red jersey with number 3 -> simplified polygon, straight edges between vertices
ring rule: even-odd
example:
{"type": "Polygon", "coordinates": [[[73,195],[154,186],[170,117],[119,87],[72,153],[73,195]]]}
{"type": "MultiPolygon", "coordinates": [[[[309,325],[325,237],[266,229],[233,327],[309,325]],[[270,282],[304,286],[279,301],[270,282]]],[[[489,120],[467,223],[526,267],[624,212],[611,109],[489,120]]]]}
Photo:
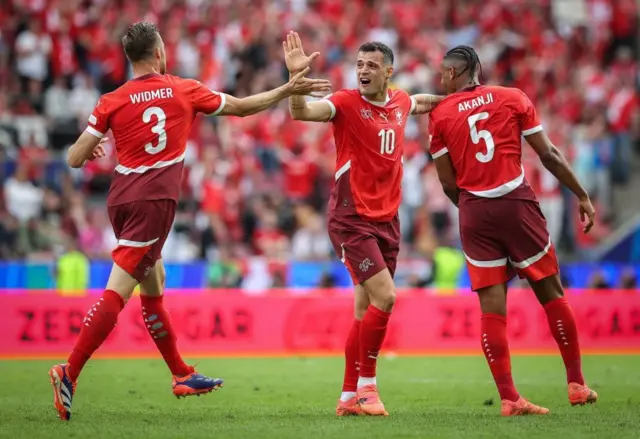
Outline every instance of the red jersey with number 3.
{"type": "Polygon", "coordinates": [[[475,86],[447,96],[430,114],[431,153],[434,158],[449,154],[456,172],[457,184],[460,189],[483,198],[495,198],[507,195],[526,182],[521,160],[522,148],[521,136],[530,135],[543,130],[533,105],[526,95],[520,89],[495,86],[475,86]]]}
{"type": "Polygon", "coordinates": [[[332,111],[331,119],[337,151],[335,182],[329,205],[330,214],[350,214],[355,212],[363,219],[380,222],[391,221],[397,214],[401,199],[402,164],[405,124],[415,105],[414,101],[404,90],[389,90],[386,102],[370,102],[356,90],[341,90],[325,98],[332,111]]]}
{"type": "Polygon", "coordinates": [[[89,119],[88,132],[101,138],[111,129],[114,138],[118,162],[106,205],[113,206],[141,200],[171,199],[177,201],[179,196],[187,138],[196,114],[201,113],[215,115],[221,111],[225,103],[225,95],[211,91],[198,81],[169,75],[149,74],[129,81],[113,92],[102,96],[89,119]]]}

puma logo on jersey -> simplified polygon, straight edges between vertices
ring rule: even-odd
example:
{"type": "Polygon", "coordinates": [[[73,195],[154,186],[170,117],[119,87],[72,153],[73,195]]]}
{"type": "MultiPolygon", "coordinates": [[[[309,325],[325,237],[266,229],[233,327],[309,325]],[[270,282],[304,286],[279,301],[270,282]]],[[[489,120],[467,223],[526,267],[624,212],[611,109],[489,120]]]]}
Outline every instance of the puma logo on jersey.
{"type": "Polygon", "coordinates": [[[157,90],[139,92],[134,94],[130,94],[130,99],[133,104],[142,102],[146,102],[157,99],[162,99],[173,98],[173,88],[162,88],[157,90]]]}
{"type": "Polygon", "coordinates": [[[385,114],[381,112],[379,112],[380,117],[387,123],[389,122],[388,120],[388,116],[385,114]]]}
{"type": "Polygon", "coordinates": [[[463,112],[472,110],[486,104],[493,103],[494,99],[492,93],[488,93],[484,96],[479,96],[473,99],[459,103],[458,106],[458,111],[463,112]]]}

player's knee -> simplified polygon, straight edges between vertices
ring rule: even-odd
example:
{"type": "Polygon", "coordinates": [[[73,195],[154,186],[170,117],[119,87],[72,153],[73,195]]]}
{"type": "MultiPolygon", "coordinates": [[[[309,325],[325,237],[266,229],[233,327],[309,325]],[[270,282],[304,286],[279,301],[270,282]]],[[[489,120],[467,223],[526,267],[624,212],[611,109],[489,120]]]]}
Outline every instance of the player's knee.
{"type": "Polygon", "coordinates": [[[371,304],[385,312],[391,312],[394,306],[396,299],[396,292],[395,288],[392,284],[384,288],[377,291],[372,295],[371,304]]]}

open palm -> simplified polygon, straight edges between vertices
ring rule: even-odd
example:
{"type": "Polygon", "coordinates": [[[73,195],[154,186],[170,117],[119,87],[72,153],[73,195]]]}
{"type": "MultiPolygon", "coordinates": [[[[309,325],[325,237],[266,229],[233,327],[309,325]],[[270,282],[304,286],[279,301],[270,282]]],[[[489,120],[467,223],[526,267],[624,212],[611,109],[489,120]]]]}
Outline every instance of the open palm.
{"type": "Polygon", "coordinates": [[[311,62],[320,54],[316,52],[307,57],[304,52],[300,38],[297,32],[290,31],[287,35],[286,41],[283,41],[283,46],[285,57],[285,63],[290,73],[297,73],[310,66],[311,62]]]}

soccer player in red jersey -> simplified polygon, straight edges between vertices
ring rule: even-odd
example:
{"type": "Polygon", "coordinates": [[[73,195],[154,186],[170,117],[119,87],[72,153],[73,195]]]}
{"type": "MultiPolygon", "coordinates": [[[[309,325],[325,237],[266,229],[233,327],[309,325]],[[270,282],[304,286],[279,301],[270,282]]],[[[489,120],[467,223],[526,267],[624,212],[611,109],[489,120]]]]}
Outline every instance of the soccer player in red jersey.
{"type": "Polygon", "coordinates": [[[473,290],[478,293],[482,314],[481,325],[482,347],[502,400],[502,415],[547,414],[548,410],[530,403],[520,396],[513,383],[507,335],[506,303],[507,283],[515,274],[527,279],[547,315],[549,326],[560,350],[566,369],[569,398],[572,405],[596,402],[597,394],[586,385],[582,372],[578,333],[572,310],[563,293],[555,251],[535,195],[525,177],[521,162],[521,136],[525,137],[543,164],[556,178],[576,195],[585,233],[592,229],[595,213],[587,192],[580,184],[563,156],[545,134],[532,103],[522,91],[514,88],[479,85],[480,61],[475,50],[467,46],[460,46],[448,51],[441,65],[442,84],[448,95],[430,115],[431,151],[444,191],[459,208],[460,233],[473,290]]]}
{"type": "Polygon", "coordinates": [[[164,44],[155,26],[145,22],[132,25],[122,41],[125,52],[133,68],[134,78],[113,92],[102,96],[89,119],[88,127],[68,152],[68,164],[76,169],[87,161],[104,156],[104,136],[110,129],[114,136],[118,161],[107,202],[109,215],[119,244],[112,254],[114,263],[104,294],[92,307],[84,319],[81,331],[67,363],[54,366],[49,373],[54,392],[54,404],[61,419],[70,420],[71,406],[78,376],[85,364],[113,330],[120,312],[139,283],[144,324],[173,375],[173,393],[178,397],[208,393],[222,385],[222,381],[201,375],[183,361],[176,344],[176,335],[163,302],[165,272],[161,257],[161,251],[173,223],[178,198],[187,138],[196,114],[247,116],[263,110],[294,94],[304,94],[331,90],[327,80],[306,79],[303,71],[279,88],[242,99],[209,90],[199,82],[166,74],[166,61],[164,44]]]}
{"type": "MultiPolygon", "coordinates": [[[[389,90],[389,81],[393,73],[393,53],[386,45],[376,42],[362,44],[358,52],[356,70],[359,86],[356,90],[341,90],[319,101],[308,102],[302,97],[289,99],[290,113],[295,120],[323,122],[332,122],[337,151],[335,183],[329,202],[329,234],[335,250],[351,274],[355,287],[355,318],[346,341],[343,391],[336,410],[338,416],[361,414],[388,416],[378,393],[376,378],[376,363],[395,301],[395,288],[393,280],[400,241],[398,213],[401,197],[402,163],[405,125],[408,115],[428,112],[439,100],[438,96],[424,95],[409,96],[404,90],[389,90]]],[[[305,69],[319,53],[305,56],[298,33],[291,32],[283,44],[287,66],[292,76],[305,69]]]]}

